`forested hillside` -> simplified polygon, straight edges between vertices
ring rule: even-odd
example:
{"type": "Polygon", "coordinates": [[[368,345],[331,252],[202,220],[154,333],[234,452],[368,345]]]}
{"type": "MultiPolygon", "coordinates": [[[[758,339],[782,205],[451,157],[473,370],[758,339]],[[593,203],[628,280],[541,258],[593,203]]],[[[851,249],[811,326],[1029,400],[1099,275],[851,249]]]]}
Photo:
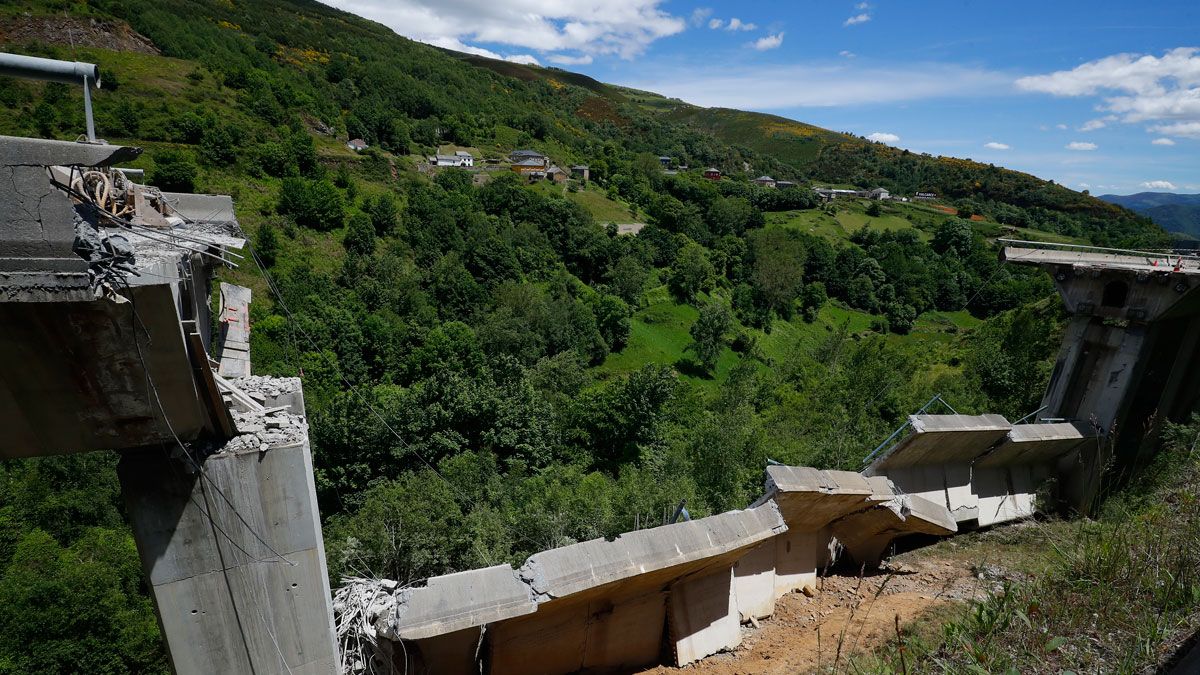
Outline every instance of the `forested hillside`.
{"type": "Polygon", "coordinates": [[[1200,194],[1181,194],[1154,192],[1144,192],[1130,195],[1101,195],[1100,199],[1119,205],[1150,218],[1164,229],[1178,236],[1195,239],[1200,237],[1200,194]]]}
{"type": "MultiPolygon", "coordinates": [[[[0,32],[9,51],[98,62],[106,85],[95,97],[98,133],[111,142],[141,145],[149,182],[168,189],[229,193],[268,277],[252,264],[227,273],[227,279],[254,288],[252,359],[256,372],[303,377],[331,574],[377,575],[407,581],[458,569],[520,559],[539,549],[658,524],[683,500],[694,516],[743,507],[758,493],[766,460],[851,469],[907,415],[939,391],[960,410],[1023,415],[1035,408],[1058,340],[1059,304],[1042,274],[999,265],[993,239],[1000,234],[1113,244],[1154,244],[1163,233],[1142,217],[1029,176],[965,161],[919,156],[820,129],[814,149],[791,151],[789,143],[817,128],[722,122],[745,113],[684,108],[567,73],[464,58],[401,38],[378,25],[309,1],[100,0],[91,2],[16,2],[0,7],[0,32]],[[543,151],[558,165],[588,164],[591,180],[531,185],[511,171],[417,170],[439,148],[469,149],[479,158],[500,160],[519,147],[543,151]],[[894,203],[818,202],[808,181],[936,190],[948,198],[941,208],[894,203]],[[712,183],[693,171],[666,174],[656,156],[694,167],[720,166],[728,179],[712,183]],[[758,187],[749,180],[763,173],[802,182],[791,191],[758,187]],[[608,224],[626,216],[646,225],[633,237],[608,224]],[[351,137],[372,146],[360,154],[345,147],[351,137]]],[[[161,671],[166,667],[118,496],[111,455],[0,463],[0,672],[161,671]]],[[[83,128],[81,99],[74,87],[2,79],[0,133],[74,139],[83,128]]]]}

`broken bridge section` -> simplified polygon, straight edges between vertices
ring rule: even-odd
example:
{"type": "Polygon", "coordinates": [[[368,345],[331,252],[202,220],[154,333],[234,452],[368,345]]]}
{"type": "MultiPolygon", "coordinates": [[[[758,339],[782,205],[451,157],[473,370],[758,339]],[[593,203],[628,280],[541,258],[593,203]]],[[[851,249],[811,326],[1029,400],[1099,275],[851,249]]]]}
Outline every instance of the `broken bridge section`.
{"type": "Polygon", "coordinates": [[[0,438],[0,459],[103,450],[122,452],[118,473],[143,566],[175,673],[333,673],[340,669],[301,386],[298,380],[249,377],[248,290],[226,286],[227,305],[239,319],[239,330],[224,338],[227,380],[211,359],[211,279],[215,268],[233,263],[244,243],[228,196],[175,194],[137,183],[114,163],[136,158],[141,150],[119,146],[0,137],[0,197],[9,207],[0,216],[0,420],[7,432],[0,438]]]}
{"type": "Polygon", "coordinates": [[[1052,277],[1070,317],[1042,404],[1045,418],[1095,425],[1101,442],[1083,444],[1060,458],[1057,467],[1066,501],[1077,510],[1089,513],[1109,476],[1118,480],[1133,466],[1149,459],[1164,421],[1185,422],[1200,403],[1200,271],[1200,259],[1192,253],[1121,250],[1084,246],[1003,240],[1002,260],[1016,264],[1036,265],[1052,277]]]}
{"type": "Polygon", "coordinates": [[[856,560],[868,554],[878,557],[895,538],[914,533],[951,534],[956,525],[945,507],[896,492],[887,478],[801,467],[771,466],[767,470],[765,495],[748,509],[556,548],[533,555],[515,572],[506,565],[432,578],[422,588],[396,589],[394,582],[359,582],[339,591],[339,597],[362,599],[340,610],[344,616],[367,615],[372,638],[381,645],[375,657],[418,672],[559,675],[578,672],[619,672],[658,663],[665,652],[675,665],[685,665],[741,644],[741,624],[771,615],[776,599],[791,591],[815,586],[818,569],[832,562],[836,551],[849,550],[856,560]]]}
{"type": "Polygon", "coordinates": [[[971,463],[1004,438],[1013,426],[1001,415],[943,415],[917,414],[908,418],[909,434],[873,461],[864,473],[868,475],[885,475],[907,494],[916,496],[947,507],[957,522],[974,521],[978,514],[978,498],[971,486],[971,463]]]}
{"type": "Polygon", "coordinates": [[[871,462],[863,473],[874,476],[885,476],[918,506],[928,502],[946,507],[960,526],[982,527],[1030,517],[1036,513],[1038,496],[1047,482],[1058,475],[1056,465],[1080,449],[1098,442],[1097,431],[1090,425],[1077,422],[1036,423],[1012,425],[1000,415],[919,415],[909,416],[907,434],[871,462]]]}

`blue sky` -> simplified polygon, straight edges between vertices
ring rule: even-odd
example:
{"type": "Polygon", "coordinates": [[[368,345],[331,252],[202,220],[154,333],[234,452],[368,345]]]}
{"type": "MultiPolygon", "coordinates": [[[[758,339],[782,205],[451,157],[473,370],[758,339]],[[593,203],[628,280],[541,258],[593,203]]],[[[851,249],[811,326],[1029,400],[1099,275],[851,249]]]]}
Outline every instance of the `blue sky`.
{"type": "Polygon", "coordinates": [[[698,104],[769,112],[922,152],[970,158],[1021,170],[1096,194],[1162,190],[1200,193],[1200,2],[992,2],[937,0],[749,2],[704,2],[649,0],[328,0],[334,5],[380,22],[409,37],[444,47],[586,73],[603,81],[650,90],[698,104]]]}

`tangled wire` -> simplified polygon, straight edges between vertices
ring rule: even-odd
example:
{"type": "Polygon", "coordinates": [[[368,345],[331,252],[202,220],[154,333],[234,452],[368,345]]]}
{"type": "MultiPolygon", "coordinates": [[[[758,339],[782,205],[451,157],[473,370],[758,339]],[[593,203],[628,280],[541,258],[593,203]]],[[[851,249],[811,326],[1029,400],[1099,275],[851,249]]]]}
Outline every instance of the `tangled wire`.
{"type": "Polygon", "coordinates": [[[132,182],[120,171],[107,172],[96,170],[87,170],[73,177],[71,184],[72,191],[87,198],[93,205],[111,215],[121,217],[133,213],[134,206],[127,197],[132,182]]]}
{"type": "Polygon", "coordinates": [[[391,645],[388,641],[380,642],[374,624],[377,617],[391,606],[395,583],[362,578],[346,578],[343,586],[334,593],[335,628],[341,656],[340,673],[344,675],[396,675],[391,645]]]}

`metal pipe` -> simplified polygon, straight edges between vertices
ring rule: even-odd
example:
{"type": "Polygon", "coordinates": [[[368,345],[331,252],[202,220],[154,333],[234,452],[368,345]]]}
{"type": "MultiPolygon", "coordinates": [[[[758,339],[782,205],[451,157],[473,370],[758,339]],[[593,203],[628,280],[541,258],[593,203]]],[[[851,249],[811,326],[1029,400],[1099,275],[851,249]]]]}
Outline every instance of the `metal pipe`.
{"type": "Polygon", "coordinates": [[[59,60],[5,53],[0,53],[0,75],[36,80],[74,84],[82,84],[85,112],[87,140],[92,143],[96,142],[90,88],[100,87],[100,73],[97,65],[88,63],[63,61],[59,60]]]}
{"type": "Polygon", "coordinates": [[[0,75],[30,79],[75,84],[84,83],[96,87],[100,87],[100,73],[97,65],[80,62],[72,62],[6,53],[0,53],[0,75]]]}
{"type": "Polygon", "coordinates": [[[1047,409],[1050,405],[1043,405],[1043,406],[1032,412],[1026,415],[1020,419],[1013,423],[1013,426],[1019,425],[1028,419],[1047,409]]]}

